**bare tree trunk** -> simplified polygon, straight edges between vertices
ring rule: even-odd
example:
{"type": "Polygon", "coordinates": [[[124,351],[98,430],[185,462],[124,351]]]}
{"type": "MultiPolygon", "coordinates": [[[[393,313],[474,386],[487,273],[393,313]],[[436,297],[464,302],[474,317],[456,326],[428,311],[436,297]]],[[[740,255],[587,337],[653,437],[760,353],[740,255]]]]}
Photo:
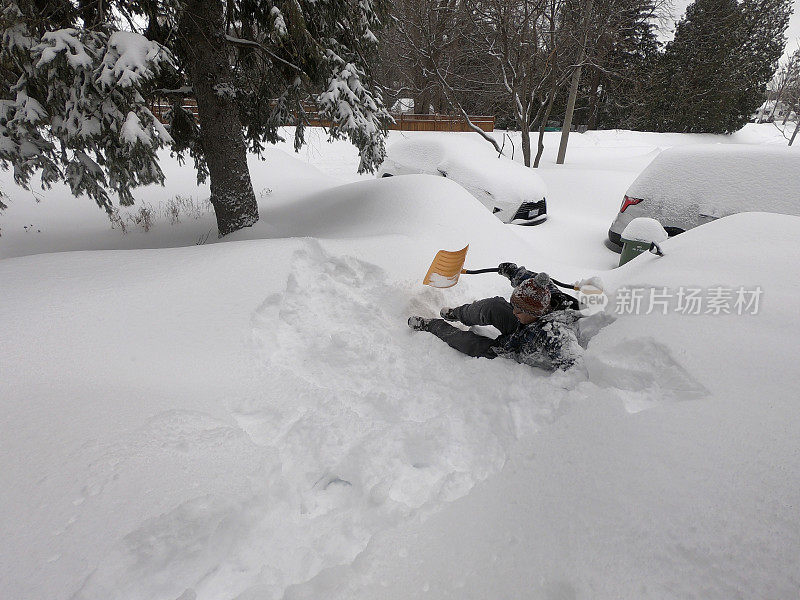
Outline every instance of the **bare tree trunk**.
{"type": "Polygon", "coordinates": [[[430,84],[427,77],[420,73],[416,73],[414,79],[414,86],[415,90],[414,95],[414,114],[430,114],[431,94],[430,84]]]}
{"type": "Polygon", "coordinates": [[[189,73],[197,101],[201,141],[210,175],[211,202],[215,210],[220,237],[254,224],[259,216],[246,159],[246,147],[235,99],[225,38],[223,6],[221,0],[188,0],[178,29],[183,38],[189,73]]]}
{"type": "Polygon", "coordinates": [[[544,149],[544,145],[543,140],[546,126],[549,119],[556,95],[557,83],[554,79],[549,95],[548,103],[544,114],[541,120],[538,135],[538,147],[536,156],[534,162],[533,167],[538,168],[544,149]]]}
{"type": "Polygon", "coordinates": [[[597,126],[599,107],[599,98],[598,91],[600,84],[600,79],[599,72],[596,68],[592,73],[589,88],[589,103],[586,114],[585,123],[587,130],[595,130],[597,126]]]}
{"type": "Polygon", "coordinates": [[[523,119],[520,123],[520,129],[522,142],[523,160],[526,167],[531,167],[531,144],[530,127],[527,119],[523,119]]]}
{"type": "MultiPolygon", "coordinates": [[[[767,120],[774,119],[774,114],[777,107],[778,102],[780,102],[781,92],[782,94],[782,88],[776,96],[769,114],[767,117],[767,120]]],[[[759,123],[763,122],[763,113],[764,112],[760,111],[759,118],[757,121],[759,123]]]]}
{"type": "Polygon", "coordinates": [[[418,93],[414,95],[414,114],[428,114],[428,104],[429,104],[426,93],[418,93]]]}
{"type": "Polygon", "coordinates": [[[470,129],[478,134],[484,139],[491,144],[498,153],[498,155],[502,155],[502,149],[495,139],[471,121],[465,109],[456,101],[451,96],[452,88],[441,74],[437,68],[435,72],[440,83],[440,89],[445,101],[451,110],[458,110],[461,114],[470,129]]]}
{"type": "MultiPolygon", "coordinates": [[[[781,99],[784,89],[789,78],[787,77],[780,85],[777,91],[772,107],[768,116],[766,120],[774,120],[774,114],[781,99]]],[[[756,122],[761,123],[763,120],[763,114],[760,110],[759,120],[756,122]]]]}
{"type": "Polygon", "coordinates": [[[468,127],[494,146],[495,150],[500,154],[502,154],[502,150],[496,140],[482,129],[471,121],[468,115],[461,105],[459,104],[457,108],[461,113],[468,127]]]}
{"type": "Polygon", "coordinates": [[[588,40],[589,26],[589,20],[593,7],[593,0],[587,0],[586,6],[584,10],[583,18],[584,36],[579,55],[579,59],[574,71],[562,129],[562,133],[557,158],[557,164],[563,164],[565,159],[566,152],[578,87],[580,80],[582,66],[586,53],[586,45],[588,40]]]}
{"type": "Polygon", "coordinates": [[[577,65],[573,74],[571,86],[565,113],[565,118],[563,123],[559,148],[557,158],[557,164],[564,164],[565,157],[576,99],[581,73],[581,64],[583,60],[584,54],[582,49],[580,56],[579,64],[577,65]]]}
{"type": "Polygon", "coordinates": [[[792,145],[800,129],[800,115],[798,115],[798,120],[793,133],[789,141],[789,146],[793,146],[792,145]]]}

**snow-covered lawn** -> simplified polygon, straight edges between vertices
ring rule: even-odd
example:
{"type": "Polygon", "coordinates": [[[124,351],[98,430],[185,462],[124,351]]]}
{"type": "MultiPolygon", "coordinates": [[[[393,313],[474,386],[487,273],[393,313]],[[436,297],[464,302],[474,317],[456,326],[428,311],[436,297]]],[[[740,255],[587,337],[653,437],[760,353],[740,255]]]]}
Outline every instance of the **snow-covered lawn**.
{"type": "Polygon", "coordinates": [[[217,244],[193,171],[164,158],[168,186],[138,191],[157,219],[149,232],[129,219],[125,236],[91,203],[51,189],[38,205],[1,175],[9,209],[0,218],[0,345],[0,598],[48,599],[513,598],[790,598],[800,589],[800,477],[797,344],[800,218],[769,214],[737,214],[666,241],[662,258],[647,254],[620,268],[603,242],[626,187],[661,147],[709,141],[786,144],[771,126],[749,126],[732,137],[599,132],[571,136],[566,166],[553,165],[557,134],[550,137],[541,174],[548,186],[548,222],[531,229],[504,225],[454,182],[424,175],[382,179],[357,176],[355,150],[317,138],[296,157],[283,145],[250,165],[263,220],[217,244]],[[510,292],[507,280],[491,274],[466,276],[452,289],[435,290],[420,283],[437,249],[457,250],[470,243],[467,267],[480,268],[510,260],[567,281],[599,274],[611,295],[611,312],[636,290],[643,294],[641,315],[622,314],[592,340],[581,368],[552,375],[504,360],[470,359],[430,336],[405,327],[409,314],[435,315],[440,307],[510,292]],[[761,290],[757,314],[705,314],[715,290],[761,290]],[[701,289],[704,314],[679,314],[675,304],[679,289],[701,289]],[[194,199],[185,203],[180,223],[170,224],[169,203],[177,195],[194,199]],[[668,307],[647,310],[654,291],[670,295],[668,307]]]}

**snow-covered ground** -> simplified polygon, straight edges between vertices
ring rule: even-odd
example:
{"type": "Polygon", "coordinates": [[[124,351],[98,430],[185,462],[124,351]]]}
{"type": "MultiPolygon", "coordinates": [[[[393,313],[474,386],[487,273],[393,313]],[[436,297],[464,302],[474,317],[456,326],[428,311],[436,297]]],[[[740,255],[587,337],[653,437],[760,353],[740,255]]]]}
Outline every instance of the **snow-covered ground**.
{"type": "Polygon", "coordinates": [[[44,599],[543,598],[790,598],[800,590],[800,467],[796,348],[800,218],[769,214],[736,214],[664,242],[664,258],[647,254],[620,268],[603,242],[626,187],[662,147],[710,141],[785,144],[771,126],[749,126],[732,137],[611,132],[572,135],[566,165],[554,166],[555,134],[550,139],[541,174],[548,186],[549,221],[532,229],[504,225],[465,191],[446,179],[418,175],[379,180],[355,175],[355,150],[317,138],[296,157],[283,145],[250,164],[263,220],[219,243],[192,171],[164,158],[168,186],[141,190],[123,236],[96,207],[54,188],[37,203],[1,176],[9,208],[0,218],[0,280],[2,287],[0,374],[0,597],[44,599]],[[611,295],[609,312],[621,312],[641,292],[643,314],[620,314],[591,341],[583,367],[552,375],[504,360],[470,359],[405,324],[408,314],[435,315],[439,307],[510,292],[508,281],[494,275],[463,276],[457,286],[441,291],[420,284],[437,249],[457,250],[470,243],[467,267],[480,268],[511,260],[567,281],[599,274],[611,295]],[[675,303],[686,290],[700,290],[703,314],[682,314],[675,303]],[[734,304],[738,290],[760,291],[758,310],[734,304]],[[152,209],[155,225],[147,232],[132,219],[142,205],[152,209]],[[730,291],[730,314],[706,314],[722,291],[730,291]],[[178,223],[169,223],[176,195],[184,197],[178,223]]]}

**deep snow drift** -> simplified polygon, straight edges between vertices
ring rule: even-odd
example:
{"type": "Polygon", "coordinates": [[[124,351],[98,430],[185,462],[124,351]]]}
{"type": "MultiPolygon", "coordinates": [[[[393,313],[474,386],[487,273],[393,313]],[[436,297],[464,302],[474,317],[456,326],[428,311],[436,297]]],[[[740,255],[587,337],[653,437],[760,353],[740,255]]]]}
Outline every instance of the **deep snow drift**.
{"type": "MultiPolygon", "coordinates": [[[[105,598],[177,597],[190,587],[201,598],[233,597],[246,590],[277,598],[285,587],[312,577],[324,566],[350,561],[366,546],[371,534],[414,512],[459,497],[501,466],[520,429],[530,430],[539,414],[550,414],[559,400],[543,392],[541,402],[529,403],[531,380],[550,390],[550,379],[513,363],[479,365],[480,381],[472,363],[455,362],[429,339],[413,337],[404,317],[471,293],[469,283],[451,297],[419,285],[436,243],[476,245],[474,255],[495,264],[508,255],[521,255],[525,245],[513,236],[499,246],[507,228],[457,185],[441,178],[418,176],[349,184],[295,209],[307,219],[272,216],[286,228],[282,239],[157,250],[49,254],[3,260],[0,270],[7,292],[2,330],[13,345],[4,353],[0,394],[8,404],[2,438],[9,449],[4,470],[16,484],[2,491],[4,530],[25,544],[4,547],[3,564],[11,565],[13,597],[35,596],[105,598]],[[302,237],[301,221],[310,235],[341,239],[324,242],[302,237]],[[499,393],[490,374],[500,372],[506,384],[499,393]],[[421,360],[424,348],[436,353],[421,360]]],[[[506,291],[497,277],[474,284],[506,291]]]]}
{"type": "Polygon", "coordinates": [[[785,275],[795,269],[800,218],[765,214],[739,214],[701,227],[665,242],[663,259],[647,253],[603,278],[616,288],[646,286],[653,290],[717,286],[760,286],[763,293],[757,314],[678,314],[674,296],[666,314],[621,316],[591,341],[588,377],[563,398],[554,422],[515,447],[502,472],[427,520],[416,520],[376,535],[354,564],[331,569],[287,594],[286,598],[557,598],[790,598],[800,589],[800,543],[797,433],[798,429],[796,344],[800,331],[795,311],[798,283],[785,275]]]}
{"type": "MultiPolygon", "coordinates": [[[[572,167],[549,171],[552,216],[543,226],[522,230],[502,224],[461,188],[442,178],[419,176],[341,184],[339,155],[316,168],[275,152],[275,166],[258,171],[263,222],[225,243],[162,249],[41,254],[0,260],[3,295],[0,365],[0,526],[7,540],[0,548],[0,595],[4,598],[200,598],[435,598],[790,597],[800,588],[796,393],[797,281],[799,218],[764,214],[733,215],[664,242],[662,259],[646,253],[619,270],[601,242],[623,192],[659,136],[602,132],[577,138],[572,167]],[[510,361],[471,359],[404,325],[408,314],[435,315],[440,307],[511,291],[507,281],[495,275],[465,276],[448,291],[423,287],[420,282],[436,250],[460,248],[470,242],[467,267],[481,268],[508,259],[566,280],[600,274],[610,295],[609,312],[640,289],[643,314],[620,314],[591,341],[582,369],[550,375],[510,361]],[[758,313],[706,314],[716,290],[761,289],[758,313]],[[699,314],[677,312],[677,292],[697,288],[706,303],[699,314]],[[670,302],[648,306],[655,290],[670,302]]],[[[19,200],[10,207],[0,244],[5,256],[91,245],[91,234],[107,247],[190,244],[208,223],[190,220],[123,235],[91,224],[78,235],[52,218],[57,234],[15,233],[19,200]]]]}

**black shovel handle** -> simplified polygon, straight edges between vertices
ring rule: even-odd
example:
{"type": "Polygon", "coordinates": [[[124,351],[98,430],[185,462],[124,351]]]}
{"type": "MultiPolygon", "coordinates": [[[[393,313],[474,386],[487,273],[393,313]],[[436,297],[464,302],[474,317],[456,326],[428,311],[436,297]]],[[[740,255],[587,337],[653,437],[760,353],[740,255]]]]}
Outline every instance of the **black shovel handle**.
{"type": "MultiPolygon", "coordinates": [[[[477,274],[495,272],[493,273],[499,272],[499,268],[495,267],[496,268],[492,268],[473,270],[462,270],[461,273],[466,274],[477,274]]],[[[568,289],[574,290],[575,286],[572,284],[567,284],[551,278],[549,279],[556,285],[563,288],[568,289]]]]}
{"type": "Polygon", "coordinates": [[[499,270],[496,266],[495,268],[491,268],[475,270],[463,270],[460,272],[467,274],[477,274],[493,272],[499,272],[499,270]]]}

